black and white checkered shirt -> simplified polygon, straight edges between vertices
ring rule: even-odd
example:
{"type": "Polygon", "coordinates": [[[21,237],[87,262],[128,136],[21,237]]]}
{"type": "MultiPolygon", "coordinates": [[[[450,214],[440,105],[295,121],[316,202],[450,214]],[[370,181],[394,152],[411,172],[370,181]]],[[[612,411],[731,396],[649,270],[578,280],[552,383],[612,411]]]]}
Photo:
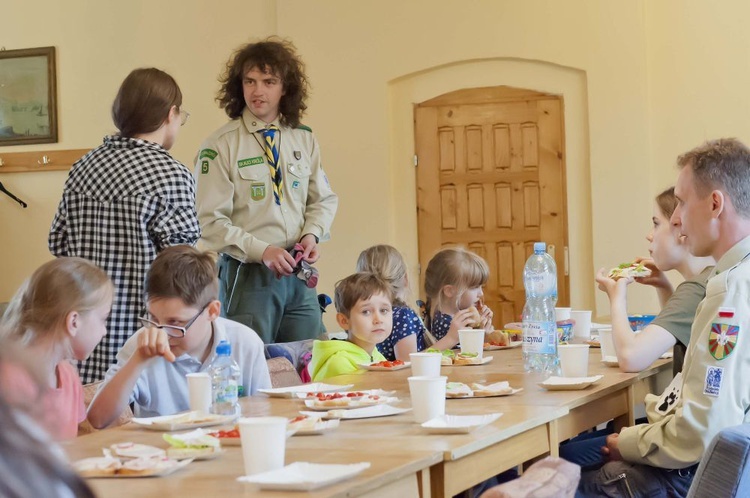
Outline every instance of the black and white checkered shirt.
{"type": "Polygon", "coordinates": [[[115,287],[114,303],[108,323],[108,333],[87,360],[80,364],[80,373],[84,383],[101,380],[125,341],[140,327],[137,319],[144,309],[142,290],[146,273],[158,252],[169,246],[183,244],[194,245],[201,235],[195,209],[195,181],[189,170],[159,145],[148,141],[109,135],[102,144],[75,163],[65,184],[62,199],[52,224],[48,241],[50,250],[54,256],[77,256],[91,260],[107,272],[115,287]]]}

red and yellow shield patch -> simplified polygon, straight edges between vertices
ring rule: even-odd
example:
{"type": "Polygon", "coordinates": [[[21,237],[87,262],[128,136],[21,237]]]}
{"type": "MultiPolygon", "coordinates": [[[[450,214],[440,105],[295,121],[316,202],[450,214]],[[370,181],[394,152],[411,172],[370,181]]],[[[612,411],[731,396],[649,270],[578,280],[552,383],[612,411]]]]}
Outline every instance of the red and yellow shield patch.
{"type": "Polygon", "coordinates": [[[713,323],[709,335],[709,350],[715,359],[721,360],[729,356],[734,349],[738,338],[739,328],[737,325],[733,325],[718,323],[713,323]]]}

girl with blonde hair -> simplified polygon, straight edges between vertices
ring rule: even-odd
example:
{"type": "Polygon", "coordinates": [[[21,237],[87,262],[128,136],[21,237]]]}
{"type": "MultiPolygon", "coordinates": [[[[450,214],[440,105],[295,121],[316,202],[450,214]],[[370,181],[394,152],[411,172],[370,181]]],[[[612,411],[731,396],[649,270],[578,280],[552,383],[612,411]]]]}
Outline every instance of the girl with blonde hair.
{"type": "Polygon", "coordinates": [[[39,399],[39,423],[56,439],[68,439],[77,436],[78,424],[86,418],[82,385],[76,369],[71,360],[85,360],[107,331],[106,324],[113,298],[113,287],[105,272],[92,263],[80,258],[65,257],[51,261],[38,268],[16,293],[0,322],[0,339],[15,342],[37,360],[42,376],[42,390],[36,389],[35,384],[24,371],[6,368],[0,371],[0,388],[17,397],[8,401],[21,403],[26,399],[39,399]]]}
{"type": "Polygon", "coordinates": [[[410,353],[421,351],[425,348],[425,328],[417,313],[406,304],[409,294],[409,286],[407,274],[407,267],[403,257],[398,250],[389,245],[377,245],[364,250],[359,256],[356,267],[356,272],[368,272],[376,274],[390,286],[394,296],[392,313],[393,325],[391,336],[376,346],[386,359],[408,361],[410,353]]]}
{"type": "MultiPolygon", "coordinates": [[[[459,341],[458,330],[471,327],[475,321],[475,312],[470,308],[482,302],[483,294],[482,288],[489,279],[489,266],[479,255],[461,248],[445,248],[438,252],[429,262],[425,273],[426,313],[426,326],[437,341],[434,347],[440,349],[453,348],[459,341]]],[[[494,329],[492,323],[493,312],[488,306],[481,306],[480,317],[481,325],[487,333],[494,329]]]]}

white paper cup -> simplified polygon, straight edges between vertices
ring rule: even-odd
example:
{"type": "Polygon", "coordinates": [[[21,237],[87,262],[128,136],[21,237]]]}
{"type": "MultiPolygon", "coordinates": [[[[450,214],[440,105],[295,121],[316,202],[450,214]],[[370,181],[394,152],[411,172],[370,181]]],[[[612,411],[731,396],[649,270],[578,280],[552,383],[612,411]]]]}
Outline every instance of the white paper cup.
{"type": "Polygon", "coordinates": [[[285,417],[247,417],[238,420],[243,458],[244,462],[245,475],[252,475],[268,471],[280,469],[284,467],[287,420],[285,417]]]}
{"type": "Polygon", "coordinates": [[[586,377],[588,374],[588,364],[589,344],[570,344],[568,345],[558,345],[558,351],[561,367],[563,377],[586,377]]]}
{"type": "Polygon", "coordinates": [[[436,353],[420,352],[418,353],[410,353],[410,358],[412,375],[417,376],[436,377],[440,376],[440,372],[442,359],[442,353],[436,353]]]}
{"type": "Polygon", "coordinates": [[[571,316],[571,308],[569,307],[556,307],[555,310],[555,317],[556,321],[570,320],[571,316]]]}
{"type": "Polygon", "coordinates": [[[616,357],[616,351],[613,340],[612,335],[612,328],[603,328],[599,330],[599,339],[601,351],[602,358],[609,357],[616,357]]]}
{"type": "Polygon", "coordinates": [[[591,323],[592,311],[586,310],[571,310],[571,317],[574,321],[573,330],[573,337],[582,339],[583,340],[589,340],[591,335],[591,323]]]}
{"type": "Polygon", "coordinates": [[[200,372],[198,373],[190,373],[186,374],[189,394],[189,404],[190,410],[202,413],[210,413],[210,409],[212,402],[212,389],[211,378],[207,372],[200,372]]]}
{"type": "Polygon", "coordinates": [[[447,376],[434,377],[416,376],[408,378],[409,386],[414,417],[417,423],[422,423],[445,414],[446,390],[447,376]]]}
{"type": "Polygon", "coordinates": [[[485,331],[482,329],[459,329],[459,338],[461,349],[461,353],[476,353],[480,360],[483,356],[483,351],[485,339],[485,331]]]}

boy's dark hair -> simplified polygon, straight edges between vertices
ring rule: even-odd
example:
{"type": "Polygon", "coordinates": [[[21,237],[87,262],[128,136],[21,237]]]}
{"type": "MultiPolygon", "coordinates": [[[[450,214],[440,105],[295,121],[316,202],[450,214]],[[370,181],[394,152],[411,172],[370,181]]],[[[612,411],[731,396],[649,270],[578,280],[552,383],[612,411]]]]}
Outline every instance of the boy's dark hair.
{"type": "Polygon", "coordinates": [[[158,255],[147,273],[145,285],[145,300],[164,298],[180,298],[187,306],[199,308],[218,298],[218,279],[216,262],[212,253],[202,252],[190,246],[184,245],[180,245],[167,248],[158,255]]]}
{"type": "Polygon", "coordinates": [[[261,41],[244,45],[232,54],[220,79],[221,86],[216,99],[231,119],[235,119],[241,116],[246,105],[244,97],[242,81],[245,73],[250,69],[255,68],[267,74],[273,74],[280,78],[285,93],[281,98],[279,106],[282,125],[294,128],[299,126],[301,118],[307,108],[306,101],[309,89],[304,64],[297,54],[294,45],[289,41],[273,36],[261,41]]]}
{"type": "Polygon", "coordinates": [[[173,105],[179,109],[182,103],[182,93],[174,78],[165,72],[155,68],[143,68],[133,70],[125,79],[121,85],[112,106],[112,118],[122,137],[133,137],[139,134],[149,133],[159,129],[169,115],[171,109],[173,105]]]}
{"type": "Polygon", "coordinates": [[[384,280],[375,274],[367,272],[359,272],[351,275],[337,282],[335,288],[334,301],[337,312],[341,313],[349,318],[351,310],[358,301],[368,299],[375,294],[380,293],[385,294],[392,303],[394,299],[392,287],[384,280]]]}

